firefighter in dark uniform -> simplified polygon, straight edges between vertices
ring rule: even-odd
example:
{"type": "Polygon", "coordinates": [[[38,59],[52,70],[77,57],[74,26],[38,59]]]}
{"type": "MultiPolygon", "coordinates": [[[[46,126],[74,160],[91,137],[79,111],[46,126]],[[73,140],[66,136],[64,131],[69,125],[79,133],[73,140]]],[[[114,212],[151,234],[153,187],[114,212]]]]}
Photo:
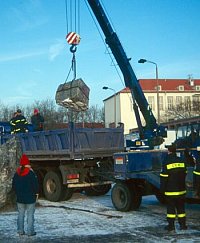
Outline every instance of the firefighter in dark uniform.
{"type": "Polygon", "coordinates": [[[162,166],[162,170],[160,174],[160,180],[161,192],[166,196],[167,210],[167,218],[168,224],[165,229],[169,231],[174,231],[175,229],[175,220],[177,216],[180,227],[181,230],[186,230],[187,228],[186,224],[185,201],[186,188],[185,181],[186,173],[186,168],[185,159],[181,158],[176,155],[176,147],[173,143],[172,145],[168,146],[168,154],[162,166]]]}
{"type": "Polygon", "coordinates": [[[13,117],[10,121],[11,129],[11,133],[13,134],[20,133],[24,133],[28,131],[28,123],[26,119],[22,114],[21,110],[19,109],[18,109],[15,117],[13,117]]]}

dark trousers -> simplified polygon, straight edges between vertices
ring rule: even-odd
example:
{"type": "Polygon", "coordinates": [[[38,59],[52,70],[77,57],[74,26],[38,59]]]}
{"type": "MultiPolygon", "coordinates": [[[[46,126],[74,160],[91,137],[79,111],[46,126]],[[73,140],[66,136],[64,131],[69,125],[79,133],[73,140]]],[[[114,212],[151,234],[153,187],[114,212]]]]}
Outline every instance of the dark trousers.
{"type": "Polygon", "coordinates": [[[178,221],[180,225],[185,225],[186,220],[185,207],[185,197],[183,196],[176,197],[172,196],[168,196],[166,197],[167,201],[167,219],[169,223],[169,224],[173,224],[175,220],[176,217],[178,217],[178,221]]]}
{"type": "MultiPolygon", "coordinates": [[[[193,176],[193,180],[194,188],[198,196],[200,196],[200,175],[198,175],[194,174],[193,176]]],[[[199,174],[199,171],[198,172],[199,174]]]]}

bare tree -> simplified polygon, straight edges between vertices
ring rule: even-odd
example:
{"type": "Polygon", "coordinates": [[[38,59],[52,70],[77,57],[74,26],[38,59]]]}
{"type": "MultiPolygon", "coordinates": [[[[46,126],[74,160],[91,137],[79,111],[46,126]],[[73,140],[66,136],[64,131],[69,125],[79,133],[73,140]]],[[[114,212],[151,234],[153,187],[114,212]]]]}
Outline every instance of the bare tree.
{"type": "Polygon", "coordinates": [[[189,99],[184,102],[182,102],[178,104],[172,105],[166,112],[166,118],[167,116],[168,120],[170,119],[177,119],[188,118],[198,116],[200,115],[200,100],[192,101],[189,99]]]}
{"type": "Polygon", "coordinates": [[[17,109],[21,109],[28,122],[32,121],[31,120],[31,117],[35,108],[39,109],[40,113],[44,116],[45,123],[44,124],[45,129],[53,129],[58,127],[62,127],[69,122],[72,121],[76,123],[95,123],[104,122],[104,109],[100,108],[96,105],[91,106],[86,112],[76,112],[57,105],[56,104],[54,100],[48,98],[48,99],[40,101],[35,101],[31,104],[24,106],[17,105],[13,106],[4,105],[1,101],[0,104],[0,121],[8,121],[12,118],[13,114],[17,109]]]}
{"type": "Polygon", "coordinates": [[[104,122],[104,111],[101,107],[100,109],[97,105],[92,105],[88,110],[86,113],[85,117],[85,121],[88,122],[94,123],[95,122],[104,122]]]}

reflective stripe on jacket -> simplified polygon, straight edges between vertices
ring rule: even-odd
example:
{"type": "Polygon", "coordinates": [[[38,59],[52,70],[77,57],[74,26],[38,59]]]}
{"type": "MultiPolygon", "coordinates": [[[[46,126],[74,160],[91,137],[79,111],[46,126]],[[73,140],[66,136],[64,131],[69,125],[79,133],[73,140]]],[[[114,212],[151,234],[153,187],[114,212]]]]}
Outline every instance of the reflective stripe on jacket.
{"type": "Polygon", "coordinates": [[[200,176],[200,172],[196,171],[193,171],[194,174],[198,176],[200,176]]]}
{"type": "Polygon", "coordinates": [[[28,123],[25,117],[21,115],[17,115],[17,116],[13,118],[10,120],[11,128],[11,133],[22,133],[27,132],[25,131],[29,129],[27,129],[28,127],[28,123]]]}

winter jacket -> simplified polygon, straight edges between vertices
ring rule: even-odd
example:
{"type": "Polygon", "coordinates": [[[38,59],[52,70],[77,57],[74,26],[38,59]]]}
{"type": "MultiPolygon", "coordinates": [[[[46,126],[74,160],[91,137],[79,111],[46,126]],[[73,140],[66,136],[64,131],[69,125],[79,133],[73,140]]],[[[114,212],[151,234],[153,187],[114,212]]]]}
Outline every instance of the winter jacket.
{"type": "Polygon", "coordinates": [[[165,194],[167,196],[172,196],[176,197],[178,196],[182,196],[186,194],[186,187],[185,183],[186,171],[186,166],[185,161],[184,159],[177,156],[176,153],[171,153],[169,154],[168,154],[164,162],[163,163],[162,170],[160,174],[160,186],[161,192],[165,194]]]}
{"type": "Polygon", "coordinates": [[[25,167],[25,168],[22,174],[20,174],[20,167],[19,167],[16,172],[13,178],[12,185],[17,197],[17,201],[18,203],[31,204],[35,202],[36,202],[36,194],[40,193],[39,192],[39,186],[36,174],[34,173],[32,169],[25,167]]]}
{"type": "Polygon", "coordinates": [[[39,113],[34,115],[31,117],[31,122],[33,126],[35,132],[36,131],[41,131],[43,130],[43,126],[44,120],[43,115],[42,117],[39,113]]]}
{"type": "Polygon", "coordinates": [[[18,116],[14,117],[10,120],[11,130],[12,133],[25,133],[28,129],[28,123],[25,117],[21,115],[16,115],[18,116]]]}

